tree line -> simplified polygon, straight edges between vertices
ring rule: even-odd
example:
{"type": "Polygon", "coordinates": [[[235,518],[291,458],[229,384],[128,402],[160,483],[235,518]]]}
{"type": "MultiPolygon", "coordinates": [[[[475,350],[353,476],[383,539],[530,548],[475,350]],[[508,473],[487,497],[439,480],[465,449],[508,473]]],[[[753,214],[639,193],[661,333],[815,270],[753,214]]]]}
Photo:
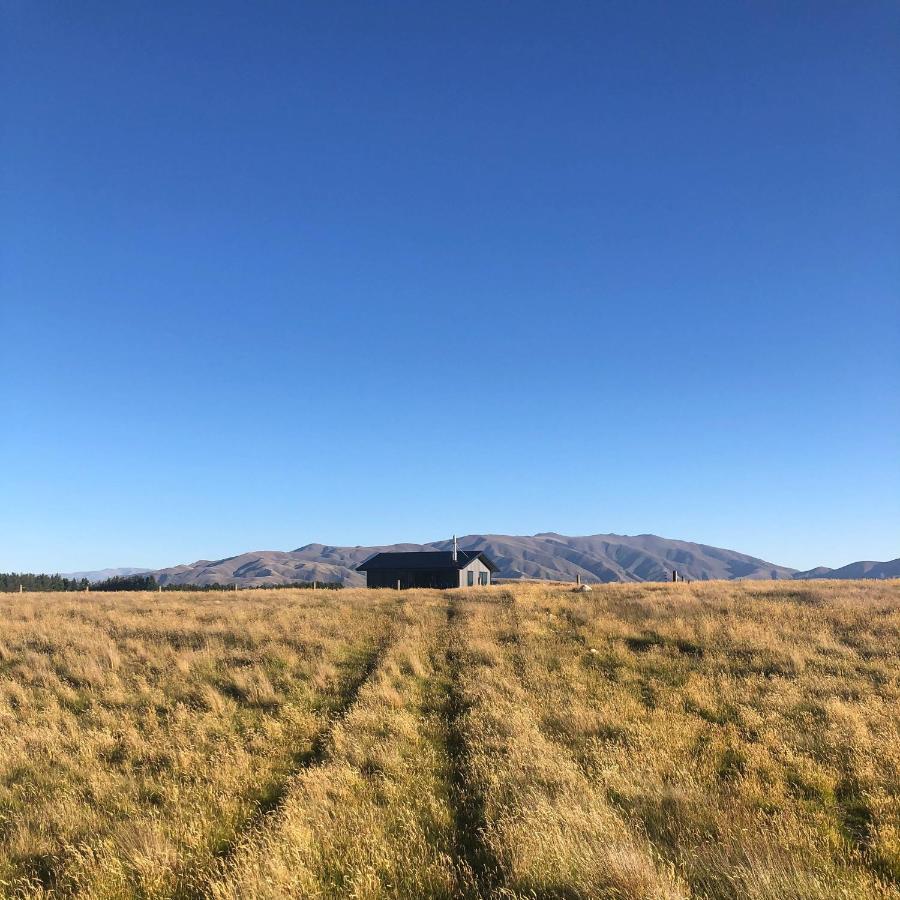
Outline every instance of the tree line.
{"type": "Polygon", "coordinates": [[[50,575],[46,574],[20,573],[0,573],[0,592],[9,592],[22,590],[35,591],[61,591],[84,590],[90,585],[87,579],[69,579],[57,574],[50,575]]]}
{"type": "MultiPolygon", "coordinates": [[[[92,583],[85,579],[71,579],[55,574],[13,573],[0,573],[0,592],[32,591],[37,592],[74,591],[181,591],[198,592],[236,590],[235,583],[202,585],[168,584],[160,585],[153,575],[143,574],[111,577],[102,581],[92,583]]],[[[284,584],[267,584],[255,586],[252,589],[272,589],[285,588],[338,590],[344,587],[341,583],[316,581],[302,582],[297,581],[284,584]]]]}

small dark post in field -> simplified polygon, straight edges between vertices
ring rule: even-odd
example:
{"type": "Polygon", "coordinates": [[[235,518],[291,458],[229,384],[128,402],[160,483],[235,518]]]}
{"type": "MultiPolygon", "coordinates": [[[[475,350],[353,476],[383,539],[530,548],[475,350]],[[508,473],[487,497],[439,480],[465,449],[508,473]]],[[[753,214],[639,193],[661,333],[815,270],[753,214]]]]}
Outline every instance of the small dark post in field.
{"type": "Polygon", "coordinates": [[[672,569],[672,581],[675,582],[677,581],[677,570],[672,569]]]}
{"type": "Polygon", "coordinates": [[[576,574],[576,586],[580,586],[581,583],[580,574],[576,574]]]}

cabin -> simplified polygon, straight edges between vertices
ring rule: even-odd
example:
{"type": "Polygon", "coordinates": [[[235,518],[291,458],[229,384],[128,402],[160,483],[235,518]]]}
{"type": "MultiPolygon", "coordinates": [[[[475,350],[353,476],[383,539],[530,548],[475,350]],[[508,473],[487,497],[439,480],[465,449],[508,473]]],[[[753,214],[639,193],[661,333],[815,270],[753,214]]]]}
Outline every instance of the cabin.
{"type": "Polygon", "coordinates": [[[356,571],[365,572],[368,588],[435,588],[442,589],[491,585],[492,573],[497,572],[497,567],[484,553],[474,550],[382,552],[376,554],[357,567],[356,571]]]}

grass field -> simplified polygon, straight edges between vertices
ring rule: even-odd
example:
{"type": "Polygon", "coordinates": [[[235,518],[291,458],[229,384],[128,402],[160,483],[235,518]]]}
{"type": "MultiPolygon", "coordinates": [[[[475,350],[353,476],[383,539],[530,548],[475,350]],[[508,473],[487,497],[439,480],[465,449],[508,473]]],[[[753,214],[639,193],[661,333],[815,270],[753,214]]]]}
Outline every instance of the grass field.
{"type": "Polygon", "coordinates": [[[0,894],[11,897],[270,898],[279,897],[842,898],[900,897],[900,588],[897,582],[721,583],[606,586],[581,595],[561,586],[525,585],[454,591],[276,591],[211,594],[0,594],[0,894]]]}

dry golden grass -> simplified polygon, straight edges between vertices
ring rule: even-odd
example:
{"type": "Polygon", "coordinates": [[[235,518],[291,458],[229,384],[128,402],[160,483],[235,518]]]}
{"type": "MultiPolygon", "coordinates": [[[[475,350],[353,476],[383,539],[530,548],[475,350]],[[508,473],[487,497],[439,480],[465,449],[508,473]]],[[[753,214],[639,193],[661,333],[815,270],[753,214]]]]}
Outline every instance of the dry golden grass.
{"type": "Polygon", "coordinates": [[[885,582],[608,585],[580,595],[563,586],[531,584],[453,591],[277,591],[212,594],[0,595],[0,893],[9,897],[182,898],[380,897],[739,898],[900,898],[900,584],[885,582]]]}

